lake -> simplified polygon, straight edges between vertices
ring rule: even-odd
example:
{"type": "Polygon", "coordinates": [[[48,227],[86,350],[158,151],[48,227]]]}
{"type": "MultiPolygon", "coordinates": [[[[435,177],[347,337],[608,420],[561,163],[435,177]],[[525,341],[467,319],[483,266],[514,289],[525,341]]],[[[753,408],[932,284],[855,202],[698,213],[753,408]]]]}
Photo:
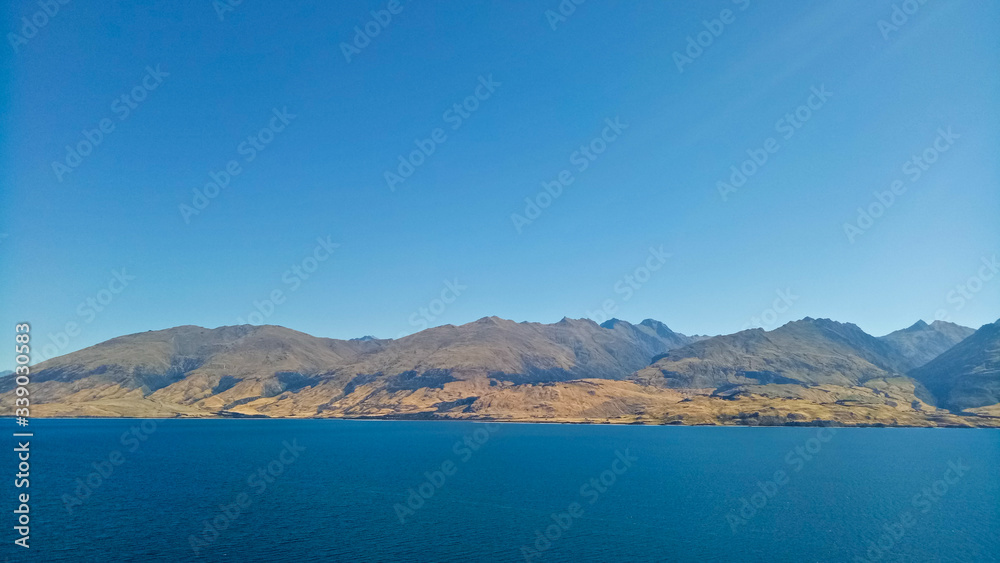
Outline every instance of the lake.
{"type": "Polygon", "coordinates": [[[31,420],[31,558],[5,541],[4,554],[16,561],[543,561],[547,562],[648,561],[928,561],[1000,561],[1000,430],[773,427],[769,428],[513,424],[422,421],[255,420],[37,420],[31,420]]]}

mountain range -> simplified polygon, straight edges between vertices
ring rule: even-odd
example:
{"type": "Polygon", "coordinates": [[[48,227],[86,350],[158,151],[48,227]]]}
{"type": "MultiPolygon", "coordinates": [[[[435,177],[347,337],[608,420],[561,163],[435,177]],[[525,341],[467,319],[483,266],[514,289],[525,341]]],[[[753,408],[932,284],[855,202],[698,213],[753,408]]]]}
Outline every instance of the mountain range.
{"type": "MultiPolygon", "coordinates": [[[[398,339],[363,338],[343,340],[316,337],[280,326],[247,325],[212,328],[184,326],[123,336],[32,366],[32,416],[183,417],[242,416],[267,417],[394,418],[440,418],[536,421],[689,424],[824,424],[923,426],[1000,426],[1000,320],[976,330],[941,321],[917,324],[881,337],[870,336],[854,324],[807,318],[767,331],[758,328],[715,337],[683,335],[650,318],[637,324],[615,319],[599,325],[589,319],[567,319],[547,325],[488,317],[461,326],[441,325],[398,339]]],[[[0,376],[0,405],[13,409],[13,378],[0,376]]]]}

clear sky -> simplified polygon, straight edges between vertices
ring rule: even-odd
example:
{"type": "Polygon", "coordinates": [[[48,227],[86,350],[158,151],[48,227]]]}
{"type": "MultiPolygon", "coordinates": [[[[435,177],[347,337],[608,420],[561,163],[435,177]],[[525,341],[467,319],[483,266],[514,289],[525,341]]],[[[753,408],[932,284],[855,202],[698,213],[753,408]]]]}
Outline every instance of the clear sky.
{"type": "Polygon", "coordinates": [[[542,322],[606,314],[635,322],[651,316],[684,333],[729,334],[755,323],[771,328],[806,315],[851,321],[877,336],[939,315],[974,328],[1000,318],[1000,278],[989,265],[1000,249],[999,3],[983,1],[905,2],[893,21],[893,2],[787,1],[584,2],[563,18],[557,0],[510,2],[245,2],[221,13],[209,2],[96,3],[73,0],[43,19],[36,2],[5,2],[0,217],[2,317],[12,344],[14,322],[32,322],[37,344],[65,353],[123,334],[193,323],[209,327],[261,321],[328,337],[393,337],[433,325],[468,322],[487,315],[542,322]],[[740,188],[732,185],[733,166],[752,172],[740,188]],[[211,174],[229,184],[213,193],[211,174]],[[878,216],[859,219],[859,206],[878,216]]]}

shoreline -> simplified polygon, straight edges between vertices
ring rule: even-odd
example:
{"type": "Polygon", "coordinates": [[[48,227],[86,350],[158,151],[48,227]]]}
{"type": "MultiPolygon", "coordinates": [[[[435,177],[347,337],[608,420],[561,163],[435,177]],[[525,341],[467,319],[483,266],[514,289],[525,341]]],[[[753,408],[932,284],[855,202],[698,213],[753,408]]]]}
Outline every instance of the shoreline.
{"type": "MultiPolygon", "coordinates": [[[[623,421],[519,420],[484,418],[457,418],[413,416],[369,417],[278,417],[256,416],[222,416],[135,417],[129,416],[114,417],[88,416],[69,417],[65,416],[47,417],[31,417],[34,420],[71,421],[127,420],[179,421],[184,420],[221,420],[318,421],[391,422],[454,422],[487,424],[562,425],[616,427],[666,427],[689,428],[821,428],[825,427],[846,428],[913,429],[958,429],[969,430],[978,429],[995,430],[1000,429],[1000,421],[995,425],[963,425],[951,424],[919,426],[877,423],[865,424],[847,424],[839,421],[827,420],[781,424],[760,424],[756,425],[740,424],[691,424],[661,423],[638,421],[623,421]]],[[[992,419],[996,417],[980,417],[975,418],[992,419]]],[[[0,418],[14,418],[9,415],[0,418]]]]}

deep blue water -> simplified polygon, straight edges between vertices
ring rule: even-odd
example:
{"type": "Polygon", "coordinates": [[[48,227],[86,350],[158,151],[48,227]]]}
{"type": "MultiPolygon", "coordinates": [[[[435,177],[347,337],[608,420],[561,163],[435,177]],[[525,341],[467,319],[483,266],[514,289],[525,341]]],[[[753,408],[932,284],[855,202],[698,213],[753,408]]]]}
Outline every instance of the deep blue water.
{"type": "MultiPolygon", "coordinates": [[[[308,420],[156,420],[142,428],[137,420],[35,420],[31,424],[31,549],[13,548],[13,487],[9,486],[3,555],[13,561],[526,561],[563,562],[608,561],[1000,561],[1000,431],[943,429],[837,429],[831,435],[814,428],[735,428],[603,426],[308,420]],[[475,450],[460,443],[464,439],[486,441],[475,450]],[[108,476],[94,478],[95,462],[108,476]],[[866,555],[872,541],[884,548],[866,555]],[[745,509],[741,499],[759,506],[745,509]]],[[[2,464],[12,477],[11,453],[2,464]]]]}

